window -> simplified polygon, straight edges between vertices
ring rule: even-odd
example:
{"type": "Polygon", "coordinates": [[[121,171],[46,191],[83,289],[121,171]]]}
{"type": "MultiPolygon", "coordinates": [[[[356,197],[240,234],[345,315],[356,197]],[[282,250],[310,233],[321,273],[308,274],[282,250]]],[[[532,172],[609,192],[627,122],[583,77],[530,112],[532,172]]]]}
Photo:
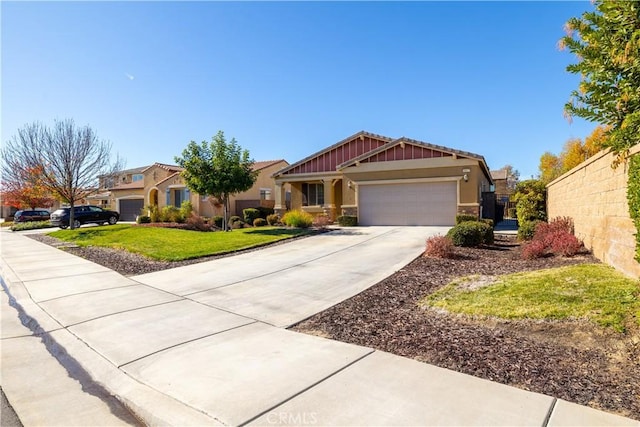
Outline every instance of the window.
{"type": "Polygon", "coordinates": [[[312,184],[302,183],[303,202],[303,206],[324,205],[324,184],[312,184]]]}
{"type": "Polygon", "coordinates": [[[134,174],[132,177],[132,182],[141,181],[144,179],[144,175],[142,174],[134,174]]]}
{"type": "Polygon", "coordinates": [[[267,188],[261,188],[260,191],[260,199],[263,200],[271,200],[271,189],[267,188]]]}

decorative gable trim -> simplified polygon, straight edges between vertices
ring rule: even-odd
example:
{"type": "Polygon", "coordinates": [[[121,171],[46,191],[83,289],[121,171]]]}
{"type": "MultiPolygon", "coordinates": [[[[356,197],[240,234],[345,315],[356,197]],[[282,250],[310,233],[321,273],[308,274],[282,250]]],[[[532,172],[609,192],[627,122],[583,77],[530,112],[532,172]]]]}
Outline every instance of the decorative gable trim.
{"type": "Polygon", "coordinates": [[[361,131],[327,148],[313,154],[275,173],[272,177],[294,174],[328,172],[335,172],[340,164],[365,153],[376,149],[392,141],[392,138],[361,131]]]}

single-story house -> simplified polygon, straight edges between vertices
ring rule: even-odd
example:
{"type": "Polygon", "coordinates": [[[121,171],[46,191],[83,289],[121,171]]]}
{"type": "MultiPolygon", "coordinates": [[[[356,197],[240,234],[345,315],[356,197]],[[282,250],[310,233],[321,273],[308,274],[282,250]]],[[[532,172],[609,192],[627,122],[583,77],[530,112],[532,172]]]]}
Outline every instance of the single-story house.
{"type": "MultiPolygon", "coordinates": [[[[195,212],[202,216],[211,217],[215,215],[221,215],[223,209],[212,206],[207,195],[201,195],[190,192],[180,174],[183,169],[179,166],[155,163],[151,165],[122,171],[112,176],[106,176],[100,177],[100,189],[91,197],[95,204],[110,208],[119,212],[121,220],[132,221],[148,206],[157,206],[161,208],[168,206],[180,207],[183,201],[188,200],[192,203],[195,212]]],[[[275,181],[270,177],[274,172],[287,166],[288,162],[282,159],[277,160],[254,162],[253,169],[259,172],[257,179],[252,188],[247,191],[235,195],[230,198],[230,214],[242,215],[243,208],[263,206],[274,208],[275,181]]]]}
{"type": "Polygon", "coordinates": [[[324,214],[334,218],[339,215],[356,215],[360,225],[454,225],[456,213],[481,215],[482,193],[490,191],[493,183],[489,169],[484,158],[480,155],[402,137],[396,139],[361,131],[278,171],[273,176],[276,185],[275,200],[275,211],[284,214],[286,197],[285,186],[291,185],[291,208],[304,210],[315,215],[324,214]]]}

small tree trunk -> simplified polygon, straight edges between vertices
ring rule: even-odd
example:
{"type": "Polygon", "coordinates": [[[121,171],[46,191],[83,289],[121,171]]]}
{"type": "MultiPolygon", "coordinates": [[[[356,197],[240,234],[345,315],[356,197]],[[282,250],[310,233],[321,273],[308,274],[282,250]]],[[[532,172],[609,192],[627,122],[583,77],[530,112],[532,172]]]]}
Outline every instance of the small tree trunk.
{"type": "Polygon", "coordinates": [[[74,208],[75,204],[73,200],[71,201],[70,202],[69,223],[69,225],[70,229],[74,229],[74,221],[75,217],[74,212],[74,208]]]}
{"type": "Polygon", "coordinates": [[[228,199],[227,197],[223,197],[222,201],[223,207],[223,231],[228,231],[230,230],[228,222],[229,218],[228,213],[228,199]]]}

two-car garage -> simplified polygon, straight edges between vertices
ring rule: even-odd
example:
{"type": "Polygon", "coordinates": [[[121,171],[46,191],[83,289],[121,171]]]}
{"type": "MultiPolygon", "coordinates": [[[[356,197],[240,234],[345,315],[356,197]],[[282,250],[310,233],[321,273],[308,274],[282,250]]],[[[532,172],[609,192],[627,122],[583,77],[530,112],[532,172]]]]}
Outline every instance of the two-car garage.
{"type": "Polygon", "coordinates": [[[431,182],[407,182],[402,180],[397,182],[373,183],[362,182],[358,183],[358,200],[359,224],[363,225],[440,226],[454,225],[458,200],[457,181],[431,182]]]}

